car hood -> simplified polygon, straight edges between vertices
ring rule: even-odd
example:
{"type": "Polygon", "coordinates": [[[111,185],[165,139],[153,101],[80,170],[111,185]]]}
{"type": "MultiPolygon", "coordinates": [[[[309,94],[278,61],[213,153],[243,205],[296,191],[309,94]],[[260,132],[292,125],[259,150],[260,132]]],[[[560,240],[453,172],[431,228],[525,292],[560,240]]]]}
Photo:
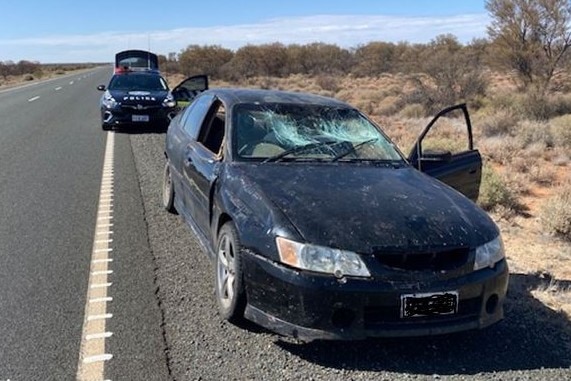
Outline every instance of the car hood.
{"type": "Polygon", "coordinates": [[[474,247],[494,239],[498,234],[497,227],[485,212],[468,199],[453,189],[409,166],[397,168],[355,163],[268,163],[257,165],[241,165],[234,168],[241,173],[235,175],[244,176],[243,180],[258,185],[251,190],[262,193],[260,200],[268,200],[286,216],[306,242],[364,253],[374,253],[380,250],[418,249],[474,247]]]}

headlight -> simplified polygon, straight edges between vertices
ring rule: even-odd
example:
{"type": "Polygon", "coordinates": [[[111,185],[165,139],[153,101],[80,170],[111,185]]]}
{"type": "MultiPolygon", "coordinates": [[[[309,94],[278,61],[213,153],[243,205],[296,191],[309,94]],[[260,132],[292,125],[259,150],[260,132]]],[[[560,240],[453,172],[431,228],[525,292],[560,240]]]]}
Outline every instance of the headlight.
{"type": "Polygon", "coordinates": [[[476,256],[474,266],[474,270],[478,270],[487,267],[492,267],[498,262],[504,258],[504,248],[501,236],[498,235],[495,239],[483,245],[477,247],[476,252],[476,256]]]}
{"type": "Polygon", "coordinates": [[[339,278],[345,275],[363,277],[369,277],[370,273],[365,264],[362,260],[359,255],[353,252],[346,251],[292,241],[281,237],[277,237],[276,242],[281,261],[286,264],[296,268],[319,272],[332,274],[339,278]]]}
{"type": "Polygon", "coordinates": [[[116,101],[108,91],[107,90],[104,94],[103,98],[102,103],[106,108],[115,108],[118,104],[116,101]]]}
{"type": "Polygon", "coordinates": [[[174,107],[178,104],[177,103],[174,99],[172,95],[173,94],[168,94],[167,96],[162,103],[163,107],[173,108],[174,107]]]}

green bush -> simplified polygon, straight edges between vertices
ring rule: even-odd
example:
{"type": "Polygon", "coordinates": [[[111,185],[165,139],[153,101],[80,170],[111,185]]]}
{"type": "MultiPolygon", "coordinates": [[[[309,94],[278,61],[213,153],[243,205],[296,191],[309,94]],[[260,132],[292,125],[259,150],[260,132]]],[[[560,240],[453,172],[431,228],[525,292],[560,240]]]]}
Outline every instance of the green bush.
{"type": "Polygon", "coordinates": [[[478,204],[485,210],[492,211],[499,207],[503,207],[511,211],[517,212],[521,210],[521,205],[513,191],[506,186],[506,181],[489,166],[485,165],[483,169],[482,177],[482,181],[480,189],[480,194],[478,200],[478,204]]]}
{"type": "Polygon", "coordinates": [[[571,182],[557,190],[555,195],[548,199],[543,206],[540,213],[540,218],[543,228],[547,233],[555,235],[567,240],[571,241],[571,182]]]}

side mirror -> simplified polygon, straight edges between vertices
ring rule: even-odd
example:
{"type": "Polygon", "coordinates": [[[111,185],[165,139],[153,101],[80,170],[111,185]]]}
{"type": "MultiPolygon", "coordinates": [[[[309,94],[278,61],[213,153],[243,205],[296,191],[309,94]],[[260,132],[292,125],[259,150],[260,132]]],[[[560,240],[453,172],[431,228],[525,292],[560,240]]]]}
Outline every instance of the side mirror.
{"type": "Polygon", "coordinates": [[[97,90],[101,91],[105,91],[106,89],[105,85],[99,85],[98,87],[97,85],[97,90]]]}

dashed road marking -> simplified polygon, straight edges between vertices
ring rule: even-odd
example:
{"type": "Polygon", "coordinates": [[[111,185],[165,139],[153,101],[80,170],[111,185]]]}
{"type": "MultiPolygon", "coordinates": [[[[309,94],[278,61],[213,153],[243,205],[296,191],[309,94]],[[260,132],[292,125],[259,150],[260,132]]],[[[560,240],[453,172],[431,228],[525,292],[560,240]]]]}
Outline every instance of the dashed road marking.
{"type": "Polygon", "coordinates": [[[74,81],[70,81],[69,84],[72,85],[74,84],[74,81]]]}
{"type": "Polygon", "coordinates": [[[28,98],[28,102],[32,102],[40,98],[40,96],[35,96],[29,99],[28,98]]]}
{"type": "Polygon", "coordinates": [[[114,272],[109,268],[114,259],[110,257],[113,251],[112,245],[111,231],[113,215],[113,204],[109,198],[113,191],[114,132],[109,132],[107,136],[104,164],[94,236],[91,260],[88,288],[83,326],[80,352],[76,377],[78,381],[93,380],[104,380],[105,363],[113,358],[112,354],[105,352],[105,341],[113,335],[106,330],[106,321],[114,316],[107,311],[107,303],[112,302],[112,297],[108,295],[113,284],[109,278],[114,272]]]}
{"type": "Polygon", "coordinates": [[[59,86],[55,88],[55,91],[58,91],[62,89],[62,88],[63,87],[59,86]]]}

